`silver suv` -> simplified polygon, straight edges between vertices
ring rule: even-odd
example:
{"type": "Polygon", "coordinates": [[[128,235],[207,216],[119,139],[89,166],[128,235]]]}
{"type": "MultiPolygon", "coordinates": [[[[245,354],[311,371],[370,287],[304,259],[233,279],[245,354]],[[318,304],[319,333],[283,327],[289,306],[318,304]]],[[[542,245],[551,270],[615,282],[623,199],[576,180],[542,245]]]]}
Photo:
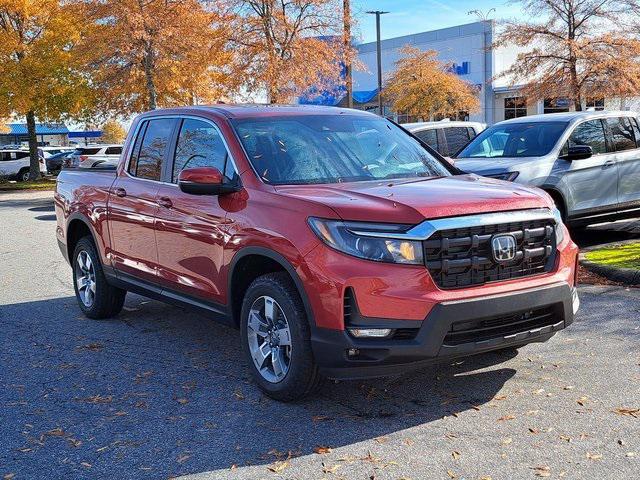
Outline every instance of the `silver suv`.
{"type": "Polygon", "coordinates": [[[456,157],[456,166],[462,170],[489,177],[540,187],[553,197],[568,224],[576,226],[627,216],[640,215],[640,129],[636,114],[629,112],[588,111],[539,115],[517,118],[498,123],[484,131],[467,145],[456,157]]]}

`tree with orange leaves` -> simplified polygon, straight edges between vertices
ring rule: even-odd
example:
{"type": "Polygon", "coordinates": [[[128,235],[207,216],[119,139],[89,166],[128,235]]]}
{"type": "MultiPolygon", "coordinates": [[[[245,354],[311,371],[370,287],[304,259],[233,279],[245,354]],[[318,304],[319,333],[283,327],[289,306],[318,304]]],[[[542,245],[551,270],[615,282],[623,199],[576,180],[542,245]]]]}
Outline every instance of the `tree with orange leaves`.
{"type": "Polygon", "coordinates": [[[214,102],[238,88],[242,79],[234,72],[234,53],[227,47],[230,34],[229,18],[220,1],[176,0],[108,0],[88,2],[77,0],[85,6],[86,14],[92,21],[92,30],[83,43],[84,56],[87,60],[86,68],[91,74],[93,84],[99,93],[101,112],[122,116],[159,107],[214,102]]]}
{"type": "Polygon", "coordinates": [[[334,0],[235,0],[236,11],[241,21],[233,39],[245,61],[246,85],[249,90],[264,89],[270,103],[286,103],[312,86],[318,91],[328,91],[343,85],[345,80],[341,78],[342,63],[355,56],[355,51],[342,41],[342,1],[334,0]]]}
{"type": "Polygon", "coordinates": [[[0,0],[0,118],[13,115],[26,118],[30,153],[30,180],[35,180],[40,176],[39,161],[37,152],[36,121],[54,121],[69,117],[83,117],[92,105],[92,93],[86,76],[77,69],[76,48],[83,32],[83,21],[70,6],[57,0],[0,0]]]}
{"type": "Polygon", "coordinates": [[[396,68],[390,75],[385,84],[383,91],[385,98],[391,101],[394,110],[427,120],[432,118],[457,116],[460,111],[474,112],[479,109],[479,99],[472,86],[450,71],[450,65],[437,60],[437,52],[433,50],[423,51],[414,47],[406,46],[401,51],[403,55],[395,64],[396,68]]]}
{"type": "Polygon", "coordinates": [[[588,97],[597,98],[640,94],[640,41],[628,35],[624,35],[609,30],[614,21],[621,16],[620,1],[606,0],[521,0],[523,9],[533,19],[525,22],[514,21],[507,22],[494,47],[514,45],[523,49],[512,66],[500,75],[508,79],[511,84],[524,84],[523,94],[530,100],[566,98],[570,100],[575,110],[582,110],[583,101],[588,97]]]}

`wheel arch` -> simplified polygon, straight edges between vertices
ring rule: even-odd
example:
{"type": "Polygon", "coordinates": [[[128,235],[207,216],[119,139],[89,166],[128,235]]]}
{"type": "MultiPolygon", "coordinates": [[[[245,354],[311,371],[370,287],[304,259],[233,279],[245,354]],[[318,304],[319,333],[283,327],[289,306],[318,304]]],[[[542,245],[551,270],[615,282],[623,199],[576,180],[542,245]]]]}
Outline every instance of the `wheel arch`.
{"type": "MultiPolygon", "coordinates": [[[[70,216],[67,224],[66,235],[65,234],[67,254],[71,264],[74,250],[79,240],[88,234],[92,239],[98,249],[98,244],[96,241],[96,236],[89,220],[85,216],[78,212],[76,212],[70,216]]],[[[100,257],[100,252],[98,250],[99,255],[100,257]]]]}
{"type": "Polygon", "coordinates": [[[544,191],[551,196],[559,210],[561,211],[563,219],[566,221],[568,213],[567,202],[563,194],[556,188],[552,186],[546,185],[539,187],[544,191]]]}
{"type": "Polygon", "coordinates": [[[256,278],[264,274],[276,271],[285,271],[293,282],[301,298],[310,327],[315,328],[315,321],[312,309],[302,281],[293,265],[282,255],[268,248],[255,246],[240,249],[234,256],[230,264],[227,289],[229,298],[228,303],[229,314],[237,327],[239,325],[242,302],[245,293],[250,283],[256,278]],[[247,276],[243,275],[247,267],[254,267],[259,266],[247,276]]]}

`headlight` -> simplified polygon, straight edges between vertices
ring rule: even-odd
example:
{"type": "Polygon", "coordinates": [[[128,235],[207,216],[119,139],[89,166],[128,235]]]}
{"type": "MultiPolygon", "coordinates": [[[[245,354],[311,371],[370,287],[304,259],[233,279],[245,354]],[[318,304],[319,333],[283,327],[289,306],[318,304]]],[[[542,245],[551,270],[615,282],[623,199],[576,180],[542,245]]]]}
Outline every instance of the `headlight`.
{"type": "Polygon", "coordinates": [[[420,265],[424,263],[421,242],[389,238],[385,238],[385,234],[398,234],[410,227],[403,225],[375,224],[360,222],[347,222],[310,217],[308,221],[311,228],[318,237],[329,246],[343,253],[364,259],[382,262],[420,265]]]}
{"type": "Polygon", "coordinates": [[[519,172],[515,171],[513,172],[508,172],[497,174],[489,175],[485,175],[489,178],[492,178],[507,181],[513,181],[518,177],[519,173],[519,172]]]}
{"type": "Polygon", "coordinates": [[[556,222],[555,230],[556,240],[556,246],[560,244],[564,238],[564,230],[565,232],[561,211],[557,208],[553,208],[553,215],[556,222]]]}

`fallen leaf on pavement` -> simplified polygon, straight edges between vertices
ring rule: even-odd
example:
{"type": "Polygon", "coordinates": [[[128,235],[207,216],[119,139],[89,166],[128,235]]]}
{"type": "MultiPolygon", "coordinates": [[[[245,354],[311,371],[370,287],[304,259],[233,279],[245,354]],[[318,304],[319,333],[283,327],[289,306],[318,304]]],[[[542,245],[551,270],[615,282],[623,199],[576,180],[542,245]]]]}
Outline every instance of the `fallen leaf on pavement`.
{"type": "Polygon", "coordinates": [[[86,462],[81,462],[80,466],[81,465],[84,466],[86,468],[90,468],[93,466],[90,463],[86,462]]]}
{"type": "Polygon", "coordinates": [[[447,475],[452,479],[456,479],[457,477],[457,475],[451,470],[447,470],[447,475]]]}
{"type": "Polygon", "coordinates": [[[314,448],[314,452],[317,454],[327,454],[331,452],[333,450],[329,447],[325,446],[317,446],[314,448]]]}
{"type": "Polygon", "coordinates": [[[593,454],[589,452],[587,452],[586,457],[591,460],[598,460],[602,459],[603,456],[600,454],[593,454]]]}
{"type": "Polygon", "coordinates": [[[60,428],[56,428],[46,432],[47,435],[54,436],[64,436],[65,434],[64,430],[63,430],[60,428]]]}
{"type": "Polygon", "coordinates": [[[504,416],[499,418],[498,421],[504,421],[516,419],[514,415],[506,415],[504,416]]]}
{"type": "Polygon", "coordinates": [[[332,467],[326,466],[323,462],[322,467],[323,465],[323,473],[335,473],[340,467],[340,465],[338,464],[331,466],[332,467]]]}
{"type": "Polygon", "coordinates": [[[530,433],[534,434],[538,434],[539,432],[539,430],[535,428],[530,428],[528,429],[530,433]]]}
{"type": "Polygon", "coordinates": [[[322,415],[315,415],[317,416],[312,416],[312,421],[315,422],[321,422],[331,420],[332,418],[328,416],[322,415]]]}
{"type": "Polygon", "coordinates": [[[502,445],[508,445],[512,443],[512,438],[508,437],[510,438],[506,438],[502,441],[502,445]]]}
{"type": "Polygon", "coordinates": [[[619,407],[621,408],[616,408],[613,412],[619,415],[627,416],[631,416],[635,418],[640,418],[640,408],[631,408],[619,407]]]}
{"type": "Polygon", "coordinates": [[[580,406],[584,406],[588,399],[589,398],[585,396],[578,398],[577,402],[580,406]]]}
{"type": "Polygon", "coordinates": [[[546,466],[539,466],[535,467],[532,467],[536,476],[541,477],[547,477],[551,476],[550,467],[546,466]]]}
{"type": "Polygon", "coordinates": [[[191,457],[191,455],[185,454],[178,457],[177,462],[181,464],[191,457]]]}
{"type": "Polygon", "coordinates": [[[189,403],[189,400],[185,398],[181,398],[177,399],[177,402],[181,404],[181,405],[185,405],[185,404],[189,403]]]}
{"type": "Polygon", "coordinates": [[[271,472],[275,473],[279,473],[289,466],[289,461],[276,461],[271,465],[267,467],[271,472]]]}
{"type": "Polygon", "coordinates": [[[453,451],[452,454],[451,453],[453,459],[456,460],[459,458],[461,454],[457,451],[453,451]]]}
{"type": "Polygon", "coordinates": [[[234,392],[234,396],[239,400],[243,400],[245,398],[244,395],[240,389],[236,389],[234,392]]]}

